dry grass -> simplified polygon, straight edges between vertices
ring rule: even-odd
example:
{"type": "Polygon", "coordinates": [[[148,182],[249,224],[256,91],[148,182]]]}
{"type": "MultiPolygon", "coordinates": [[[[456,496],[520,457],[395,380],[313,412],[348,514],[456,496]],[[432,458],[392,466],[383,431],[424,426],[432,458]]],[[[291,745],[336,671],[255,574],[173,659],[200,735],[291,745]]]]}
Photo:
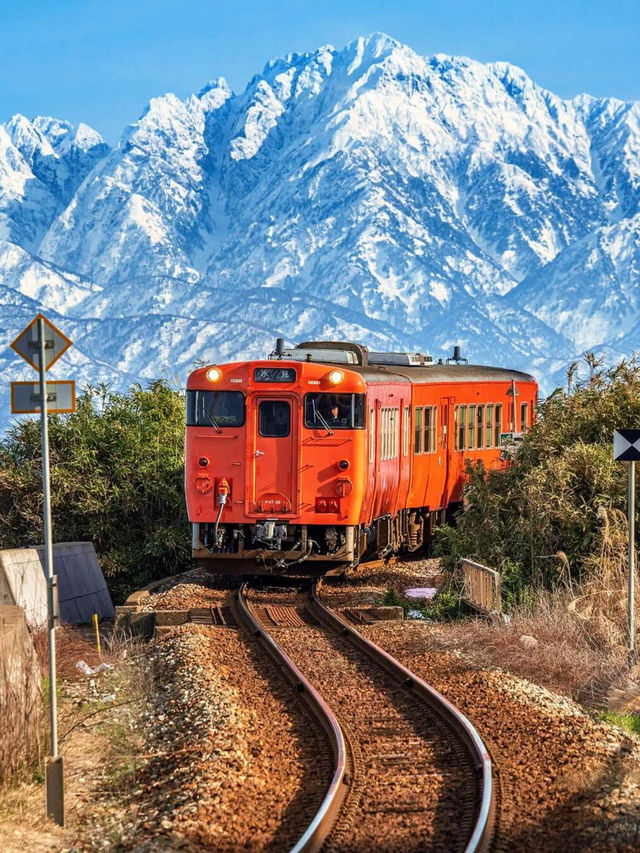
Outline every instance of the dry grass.
{"type": "MultiPolygon", "coordinates": [[[[559,551],[554,557],[560,567],[556,593],[541,589],[532,595],[527,604],[511,607],[507,624],[497,619],[492,622],[478,620],[448,626],[446,641],[443,635],[439,641],[461,649],[479,664],[497,666],[592,706],[605,706],[611,688],[624,684],[628,677],[627,640],[627,524],[625,515],[616,509],[600,507],[597,512],[601,535],[600,550],[585,561],[581,584],[573,580],[566,555],[559,551]]],[[[640,605],[640,590],[636,590],[636,610],[640,605]]]]}
{"type": "MultiPolygon", "coordinates": [[[[84,676],[76,669],[76,663],[80,660],[84,660],[89,666],[94,667],[102,660],[109,661],[110,655],[109,646],[104,647],[102,658],[98,655],[95,645],[92,628],[63,626],[55,631],[56,653],[56,670],[59,678],[69,680],[76,680],[84,676]]],[[[34,631],[32,635],[43,677],[48,676],[48,635],[45,629],[34,631]]]]}
{"type": "MultiPolygon", "coordinates": [[[[146,665],[147,650],[135,641],[104,639],[102,657],[98,658],[93,642],[92,632],[81,628],[62,628],[56,632],[59,696],[58,722],[60,751],[65,761],[65,797],[67,825],[63,831],[44,818],[44,788],[40,764],[36,764],[31,773],[15,777],[10,785],[0,786],[0,850],[13,852],[99,848],[107,836],[113,841],[128,818],[121,802],[129,795],[131,772],[143,759],[138,722],[151,688],[146,665]],[[110,662],[112,669],[90,678],[82,674],[74,666],[81,658],[93,667],[100,661],[110,662]],[[115,701],[104,702],[104,696],[115,693],[115,701]]],[[[47,637],[45,631],[37,634],[35,638],[43,673],[47,673],[47,637]]],[[[42,716],[43,743],[47,735],[48,717],[42,716]]]]}
{"type": "Polygon", "coordinates": [[[624,640],[624,618],[626,599],[622,587],[605,591],[588,589],[577,592],[551,595],[547,592],[540,593],[529,606],[512,608],[507,624],[497,618],[490,620],[477,619],[440,626],[435,629],[434,641],[440,649],[458,649],[477,666],[496,666],[590,705],[604,705],[610,689],[624,681],[627,674],[627,655],[624,640]]]}

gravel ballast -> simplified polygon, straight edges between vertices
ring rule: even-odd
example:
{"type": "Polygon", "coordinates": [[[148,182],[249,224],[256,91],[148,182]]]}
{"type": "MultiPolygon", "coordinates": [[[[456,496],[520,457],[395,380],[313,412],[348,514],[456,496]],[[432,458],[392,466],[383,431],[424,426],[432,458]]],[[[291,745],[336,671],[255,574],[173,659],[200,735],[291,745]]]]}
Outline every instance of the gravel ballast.
{"type": "Polygon", "coordinates": [[[153,703],[147,713],[146,727],[149,761],[138,777],[131,798],[139,812],[129,842],[153,839],[157,849],[192,849],[224,851],[241,850],[282,850],[293,844],[324,795],[328,782],[324,765],[316,759],[326,747],[319,743],[304,706],[282,681],[274,689],[258,651],[234,629],[186,625],[163,632],[153,645],[150,658],[155,690],[153,703]]]}

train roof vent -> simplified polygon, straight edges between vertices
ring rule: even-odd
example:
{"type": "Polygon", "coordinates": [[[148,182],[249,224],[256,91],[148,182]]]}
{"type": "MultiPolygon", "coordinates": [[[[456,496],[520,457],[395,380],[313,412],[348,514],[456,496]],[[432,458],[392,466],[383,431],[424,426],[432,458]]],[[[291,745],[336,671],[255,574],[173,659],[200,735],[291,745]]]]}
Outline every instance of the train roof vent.
{"type": "Polygon", "coordinates": [[[297,361],[319,362],[324,363],[349,364],[356,365],[360,363],[356,354],[350,351],[334,349],[315,349],[308,347],[296,347],[292,349],[283,349],[279,354],[271,354],[270,358],[274,358],[297,361]]]}
{"type": "Polygon", "coordinates": [[[368,350],[365,346],[351,342],[331,341],[305,341],[296,345],[296,350],[303,350],[307,353],[311,353],[311,360],[316,361],[326,361],[364,365],[368,364],[368,350]]]}
{"type": "Polygon", "coordinates": [[[369,352],[369,363],[376,365],[404,366],[417,367],[433,364],[432,356],[421,353],[376,352],[369,352]]]}

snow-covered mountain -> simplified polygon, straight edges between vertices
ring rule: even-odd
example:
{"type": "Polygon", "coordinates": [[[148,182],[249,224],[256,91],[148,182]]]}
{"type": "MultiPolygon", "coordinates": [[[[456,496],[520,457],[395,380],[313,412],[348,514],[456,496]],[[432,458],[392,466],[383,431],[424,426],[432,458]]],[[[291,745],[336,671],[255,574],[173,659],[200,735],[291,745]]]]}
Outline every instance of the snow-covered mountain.
{"type": "Polygon", "coordinates": [[[154,98],[112,151],[92,129],[47,118],[14,117],[0,129],[0,336],[0,362],[13,379],[25,372],[6,345],[36,309],[43,308],[76,338],[78,378],[94,382],[107,375],[119,384],[162,375],[184,379],[192,364],[265,353],[277,334],[289,340],[330,336],[361,341],[376,349],[404,347],[444,355],[457,342],[473,361],[509,365],[535,371],[548,389],[561,380],[564,366],[589,347],[620,353],[632,350],[640,323],[640,105],[585,96],[565,101],[536,85],[517,67],[440,55],[424,58],[385,35],[373,35],[336,50],[329,47],[272,61],[236,96],[221,78],[183,101],[172,95],[154,98]]]}

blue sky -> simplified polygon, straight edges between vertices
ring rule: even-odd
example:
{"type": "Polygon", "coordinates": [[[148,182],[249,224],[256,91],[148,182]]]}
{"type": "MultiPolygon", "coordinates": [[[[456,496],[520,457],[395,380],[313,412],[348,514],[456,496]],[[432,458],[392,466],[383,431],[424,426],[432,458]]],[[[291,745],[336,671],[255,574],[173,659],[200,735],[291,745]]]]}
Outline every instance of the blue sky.
{"type": "Polygon", "coordinates": [[[114,144],[126,124],[136,119],[149,98],[170,91],[184,97],[213,77],[224,76],[237,92],[271,58],[293,51],[301,52],[329,43],[339,48],[357,36],[380,30],[408,44],[420,54],[445,53],[470,56],[481,61],[505,60],[521,66],[537,82],[566,98],[582,92],[640,100],[640,0],[560,0],[536,2],[492,0],[395,0],[361,0],[354,2],[287,0],[231,2],[209,0],[0,0],[0,122],[19,111],[30,117],[40,113],[89,123],[114,144]]]}

